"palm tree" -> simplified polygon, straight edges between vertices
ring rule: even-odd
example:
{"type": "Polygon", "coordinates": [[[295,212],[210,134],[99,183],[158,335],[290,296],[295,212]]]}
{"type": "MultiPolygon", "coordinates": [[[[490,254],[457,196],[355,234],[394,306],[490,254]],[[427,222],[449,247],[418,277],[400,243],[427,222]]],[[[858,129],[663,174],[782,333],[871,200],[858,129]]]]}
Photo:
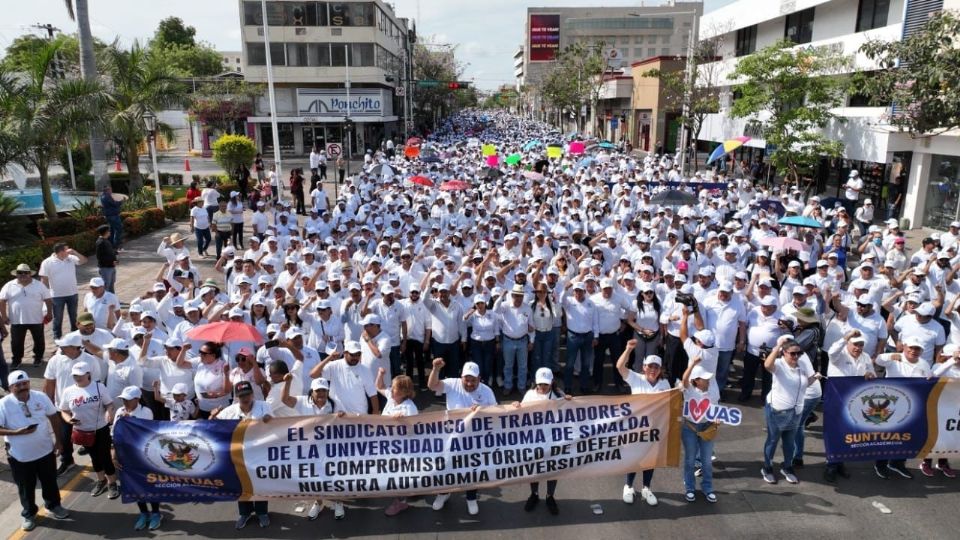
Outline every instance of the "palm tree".
{"type": "MultiPolygon", "coordinates": [[[[66,9],[71,20],[76,20],[78,27],[78,38],[80,53],[80,67],[84,80],[91,83],[97,81],[97,70],[94,49],[94,40],[90,29],[88,5],[87,0],[65,0],[66,9]],[[75,2],[76,8],[74,11],[73,2],[75,2]]],[[[109,184],[109,178],[106,161],[104,157],[104,141],[101,129],[96,125],[92,125],[89,131],[89,137],[95,182],[98,191],[109,184]]]]}
{"type": "MultiPolygon", "coordinates": [[[[120,142],[124,150],[130,178],[130,194],[142,187],[142,180],[140,176],[138,146],[148,135],[143,118],[144,113],[184,105],[186,101],[186,89],[173,75],[168,65],[152,57],[136,40],[129,50],[121,49],[116,42],[105,51],[103,68],[109,81],[107,91],[109,96],[104,112],[104,121],[110,133],[120,142]]],[[[169,139],[173,139],[173,130],[166,123],[158,122],[158,131],[169,139]]]]}
{"type": "Polygon", "coordinates": [[[0,131],[3,135],[0,139],[12,143],[9,160],[33,165],[39,172],[45,214],[51,219],[57,217],[48,174],[49,165],[57,161],[68,141],[85,132],[99,121],[99,113],[106,97],[98,83],[81,80],[65,80],[51,76],[58,50],[63,46],[63,39],[59,38],[44,44],[23,70],[14,74],[0,68],[0,131]]]}

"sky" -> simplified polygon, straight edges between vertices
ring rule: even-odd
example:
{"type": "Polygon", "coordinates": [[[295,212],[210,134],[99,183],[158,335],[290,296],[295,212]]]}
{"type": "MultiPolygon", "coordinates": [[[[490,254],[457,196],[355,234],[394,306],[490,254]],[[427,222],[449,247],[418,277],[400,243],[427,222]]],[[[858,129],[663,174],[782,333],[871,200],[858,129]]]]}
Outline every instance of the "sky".
{"type": "MultiPolygon", "coordinates": [[[[457,45],[456,56],[466,66],[464,79],[472,80],[479,89],[491,90],[505,83],[514,83],[512,54],[523,41],[526,7],[620,6],[658,5],[665,2],[658,0],[487,0],[480,2],[473,0],[393,0],[397,15],[415,20],[421,41],[457,45]]],[[[126,46],[136,39],[144,41],[153,35],[159,21],[169,16],[178,16],[197,30],[197,39],[210,43],[219,50],[241,50],[239,0],[89,0],[91,29],[94,35],[108,43],[118,38],[126,46]]],[[[3,1],[4,16],[0,21],[0,50],[4,49],[18,36],[25,33],[42,33],[31,25],[51,24],[65,32],[75,32],[75,25],[67,16],[63,0],[3,1]]],[[[704,8],[708,11],[735,0],[706,0],[704,8]]]]}

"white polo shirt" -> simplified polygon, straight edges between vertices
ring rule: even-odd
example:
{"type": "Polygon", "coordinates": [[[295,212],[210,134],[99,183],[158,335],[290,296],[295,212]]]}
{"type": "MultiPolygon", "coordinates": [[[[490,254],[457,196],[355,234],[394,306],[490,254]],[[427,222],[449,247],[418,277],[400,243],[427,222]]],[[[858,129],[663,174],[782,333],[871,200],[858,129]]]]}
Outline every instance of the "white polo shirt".
{"type": "Polygon", "coordinates": [[[69,255],[62,260],[54,254],[41,263],[38,274],[43,277],[47,277],[50,290],[53,297],[63,297],[72,296],[78,294],[77,280],[76,275],[76,268],[80,263],[79,258],[74,255],[69,255]]]}
{"type": "Polygon", "coordinates": [[[84,309],[93,316],[96,328],[108,329],[109,312],[117,312],[120,308],[120,303],[116,295],[108,291],[104,291],[102,295],[98,298],[91,292],[86,294],[84,298],[84,309]]]}
{"type": "Polygon", "coordinates": [[[368,398],[377,394],[373,376],[368,368],[361,363],[351,366],[342,358],[329,363],[324,367],[322,376],[331,382],[330,393],[340,410],[355,414],[366,414],[368,410],[368,398]]]}
{"type": "Polygon", "coordinates": [[[42,392],[31,389],[29,397],[25,403],[20,401],[13,395],[9,394],[0,399],[0,425],[7,429],[14,430],[36,424],[37,428],[34,432],[26,435],[8,436],[4,438],[9,445],[8,454],[18,461],[23,462],[30,462],[35,461],[50,454],[54,448],[54,437],[50,423],[46,417],[58,413],[57,409],[49,398],[42,392]]]}
{"type": "Polygon", "coordinates": [[[443,385],[443,389],[442,393],[446,394],[446,406],[447,410],[467,409],[475,405],[482,406],[490,406],[498,404],[491,388],[483,383],[479,383],[477,389],[472,392],[467,392],[464,388],[461,378],[446,378],[441,381],[443,385]]]}
{"type": "Polygon", "coordinates": [[[35,279],[25,286],[21,286],[18,281],[14,279],[5,284],[0,290],[0,300],[7,300],[10,324],[42,324],[44,315],[43,311],[44,301],[52,298],[50,291],[41,281],[35,279]]]}

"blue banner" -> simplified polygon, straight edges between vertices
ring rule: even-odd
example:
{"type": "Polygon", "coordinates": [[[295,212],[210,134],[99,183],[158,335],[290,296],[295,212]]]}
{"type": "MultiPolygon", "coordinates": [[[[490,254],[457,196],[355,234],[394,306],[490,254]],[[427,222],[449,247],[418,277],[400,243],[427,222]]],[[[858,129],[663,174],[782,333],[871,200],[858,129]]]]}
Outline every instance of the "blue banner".
{"type": "Polygon", "coordinates": [[[231,454],[231,444],[238,422],[233,420],[176,422],[151,421],[125,417],[116,421],[114,440],[118,461],[123,465],[119,472],[123,502],[151,501],[160,502],[204,502],[237,500],[241,493],[241,485],[231,454]]]}
{"type": "Polygon", "coordinates": [[[946,380],[915,378],[888,378],[868,380],[862,377],[832,377],[826,381],[824,392],[824,444],[827,461],[864,461],[886,459],[908,459],[925,456],[931,449],[937,438],[937,403],[946,380]]]}

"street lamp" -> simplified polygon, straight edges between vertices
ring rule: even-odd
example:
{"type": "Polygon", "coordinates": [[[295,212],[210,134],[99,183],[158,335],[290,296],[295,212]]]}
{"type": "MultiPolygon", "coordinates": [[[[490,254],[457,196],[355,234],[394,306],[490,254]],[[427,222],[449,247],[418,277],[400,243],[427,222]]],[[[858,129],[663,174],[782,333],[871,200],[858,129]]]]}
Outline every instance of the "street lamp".
{"type": "Polygon", "coordinates": [[[148,142],[153,166],[156,202],[157,208],[163,210],[162,194],[160,189],[159,174],[156,155],[155,142],[157,127],[157,117],[150,111],[146,111],[142,116],[148,135],[148,142]]]}

